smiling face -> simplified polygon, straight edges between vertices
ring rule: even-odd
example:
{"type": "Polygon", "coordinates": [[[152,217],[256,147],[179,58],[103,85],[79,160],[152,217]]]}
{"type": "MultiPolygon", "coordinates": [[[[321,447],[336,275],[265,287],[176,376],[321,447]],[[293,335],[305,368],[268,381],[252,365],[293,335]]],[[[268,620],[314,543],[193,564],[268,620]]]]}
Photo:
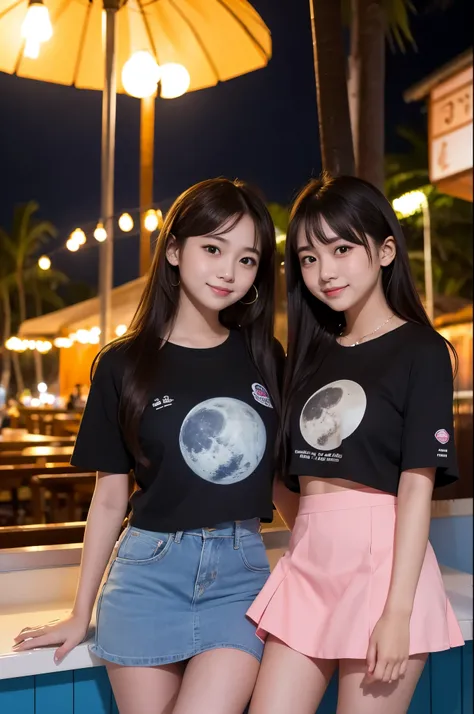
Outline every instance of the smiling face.
{"type": "MultiPolygon", "coordinates": [[[[244,214],[234,226],[230,220],[214,233],[206,236],[190,236],[180,249],[171,238],[166,254],[170,264],[179,268],[180,286],[193,303],[205,309],[218,312],[243,299],[251,289],[257,274],[260,256],[260,245],[256,237],[255,225],[249,214],[244,214]]],[[[253,299],[254,295],[250,293],[249,300],[253,299]]]]}
{"type": "Polygon", "coordinates": [[[319,300],[338,312],[343,312],[364,301],[378,288],[382,292],[381,279],[381,268],[390,264],[395,256],[395,244],[393,239],[389,236],[379,248],[372,239],[368,237],[370,257],[364,245],[352,243],[337,236],[323,218],[320,223],[324,231],[324,243],[315,239],[309,243],[304,224],[299,227],[297,238],[297,250],[303,281],[310,292],[319,300]]]}

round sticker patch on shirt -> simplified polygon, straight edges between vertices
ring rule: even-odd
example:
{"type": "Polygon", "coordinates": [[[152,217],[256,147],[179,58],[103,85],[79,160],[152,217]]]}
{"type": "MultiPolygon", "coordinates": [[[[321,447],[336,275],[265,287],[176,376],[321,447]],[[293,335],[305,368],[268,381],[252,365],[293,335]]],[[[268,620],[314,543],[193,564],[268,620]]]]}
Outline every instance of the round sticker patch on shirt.
{"type": "Polygon", "coordinates": [[[252,394],[255,400],[262,405],[273,409],[270,397],[268,392],[262,384],[256,383],[252,383],[252,394]]]}
{"type": "Polygon", "coordinates": [[[439,443],[443,444],[447,444],[450,439],[450,436],[448,432],[444,429],[441,429],[437,431],[436,430],[435,437],[439,443]]]}

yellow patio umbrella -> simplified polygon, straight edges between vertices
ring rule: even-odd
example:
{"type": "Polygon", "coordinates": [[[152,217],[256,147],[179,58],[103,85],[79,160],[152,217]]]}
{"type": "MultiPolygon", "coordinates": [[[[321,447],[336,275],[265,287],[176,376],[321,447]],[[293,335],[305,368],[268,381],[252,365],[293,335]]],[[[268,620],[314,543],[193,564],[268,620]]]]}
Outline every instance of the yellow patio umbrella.
{"type": "Polygon", "coordinates": [[[102,130],[101,212],[108,239],[100,245],[101,338],[104,342],[110,334],[109,323],[112,280],[113,243],[115,123],[116,93],[125,91],[122,85],[122,69],[133,53],[144,50],[150,52],[160,66],[170,63],[183,64],[190,76],[189,91],[199,90],[264,67],[271,57],[271,35],[263,20],[247,0],[43,0],[0,0],[0,71],[31,79],[103,91],[102,130]],[[25,41],[24,20],[33,10],[41,13],[32,22],[34,42],[25,41]],[[49,12],[52,31],[41,35],[45,6],[49,12]]]}

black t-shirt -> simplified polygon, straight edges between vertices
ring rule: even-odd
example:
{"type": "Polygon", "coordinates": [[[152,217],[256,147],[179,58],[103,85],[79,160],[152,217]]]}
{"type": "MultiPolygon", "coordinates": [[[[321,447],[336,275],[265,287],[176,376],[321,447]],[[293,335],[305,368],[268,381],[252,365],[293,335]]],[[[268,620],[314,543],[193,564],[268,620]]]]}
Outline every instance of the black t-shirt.
{"type": "Polygon", "coordinates": [[[458,478],[453,432],[453,373],[448,348],[442,337],[430,327],[407,323],[393,331],[354,347],[343,347],[335,341],[314,376],[295,397],[291,406],[290,461],[286,482],[292,490],[299,491],[298,476],[347,479],[388,493],[397,494],[400,474],[407,469],[437,467],[435,486],[450,484],[458,478]]]}
{"type": "MultiPolygon", "coordinates": [[[[113,347],[102,356],[96,369],[71,462],[81,469],[125,474],[133,470],[138,488],[131,497],[132,513],[130,521],[134,526],[148,530],[169,532],[212,526],[222,522],[258,517],[272,521],[272,487],[277,418],[268,393],[250,356],[243,337],[238,331],[231,331],[226,341],[215,348],[203,349],[187,348],[168,343],[156,355],[156,376],[150,388],[149,400],[141,421],[139,435],[142,451],[151,464],[147,467],[136,462],[127,448],[119,423],[119,405],[127,351],[122,347],[113,347]]],[[[275,359],[284,360],[284,354],[281,345],[275,341],[275,359]]]]}

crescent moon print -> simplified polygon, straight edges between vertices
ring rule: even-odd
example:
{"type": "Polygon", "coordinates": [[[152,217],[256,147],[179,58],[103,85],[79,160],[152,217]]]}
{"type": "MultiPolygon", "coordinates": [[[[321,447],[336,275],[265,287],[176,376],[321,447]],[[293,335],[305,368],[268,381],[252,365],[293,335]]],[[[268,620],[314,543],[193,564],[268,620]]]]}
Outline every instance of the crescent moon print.
{"type": "Polygon", "coordinates": [[[253,473],[262,459],[266,448],[266,432],[263,420],[251,406],[239,400],[231,398],[212,398],[197,405],[188,413],[182,424],[179,437],[179,442],[181,453],[186,463],[193,472],[204,480],[217,484],[232,484],[245,479],[253,473]]]}
{"type": "Polygon", "coordinates": [[[300,417],[300,431],[305,441],[316,450],[331,451],[340,447],[342,441],[352,434],[359,426],[365,414],[367,403],[366,394],[360,385],[350,380],[338,380],[327,385],[320,389],[309,398],[302,410],[300,417]]]}

